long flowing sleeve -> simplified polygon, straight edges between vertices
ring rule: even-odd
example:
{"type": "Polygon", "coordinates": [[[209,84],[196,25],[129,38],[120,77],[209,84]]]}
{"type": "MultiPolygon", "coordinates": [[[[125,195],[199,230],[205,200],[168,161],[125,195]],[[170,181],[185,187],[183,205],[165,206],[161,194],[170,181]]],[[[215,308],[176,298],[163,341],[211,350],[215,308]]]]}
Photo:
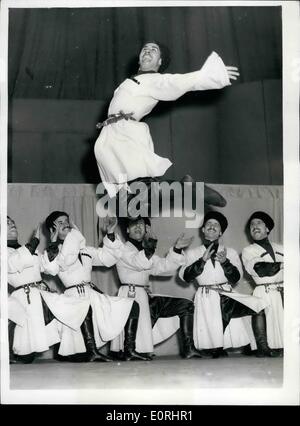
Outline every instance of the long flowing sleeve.
{"type": "Polygon", "coordinates": [[[49,259],[49,254],[47,250],[45,250],[40,259],[41,265],[41,272],[42,272],[48,275],[56,276],[59,272],[59,265],[56,257],[51,259],[49,259]]]}
{"type": "Polygon", "coordinates": [[[21,272],[25,269],[33,266],[34,262],[33,256],[29,250],[26,246],[22,246],[17,249],[8,248],[8,273],[12,273],[21,272]]]}
{"type": "Polygon", "coordinates": [[[87,252],[91,255],[92,259],[93,266],[103,266],[110,267],[116,264],[117,261],[121,258],[123,245],[124,245],[117,235],[113,241],[106,236],[105,236],[103,240],[103,247],[96,248],[92,247],[87,247],[87,252]]]}
{"type": "Polygon", "coordinates": [[[138,251],[138,252],[126,250],[126,246],[122,254],[121,260],[124,267],[130,270],[140,272],[146,270],[151,270],[151,269],[153,265],[153,255],[149,260],[147,257],[144,250],[138,251]]]}
{"type": "Polygon", "coordinates": [[[163,258],[155,255],[151,258],[153,263],[152,265],[150,274],[155,276],[156,275],[166,276],[171,275],[181,266],[184,264],[184,255],[182,254],[176,253],[173,248],[171,248],[168,253],[166,257],[163,258]]]}
{"type": "Polygon", "coordinates": [[[50,244],[50,247],[44,253],[41,258],[42,271],[47,274],[54,275],[58,274],[59,271],[66,271],[69,267],[77,262],[79,253],[81,249],[85,247],[85,239],[79,230],[73,228],[67,235],[59,251],[55,243],[50,244]]]}
{"type": "Polygon", "coordinates": [[[84,237],[78,229],[72,229],[68,234],[65,239],[63,243],[60,251],[56,259],[59,266],[62,271],[66,270],[77,261],[80,250],[85,247],[85,243],[86,241],[84,237]]]}
{"type": "Polygon", "coordinates": [[[190,91],[220,89],[231,84],[226,67],[220,57],[216,52],[212,52],[200,70],[183,74],[159,74],[155,76],[149,82],[148,86],[146,82],[145,94],[151,96],[155,99],[165,101],[176,100],[184,94],[190,91]]]}

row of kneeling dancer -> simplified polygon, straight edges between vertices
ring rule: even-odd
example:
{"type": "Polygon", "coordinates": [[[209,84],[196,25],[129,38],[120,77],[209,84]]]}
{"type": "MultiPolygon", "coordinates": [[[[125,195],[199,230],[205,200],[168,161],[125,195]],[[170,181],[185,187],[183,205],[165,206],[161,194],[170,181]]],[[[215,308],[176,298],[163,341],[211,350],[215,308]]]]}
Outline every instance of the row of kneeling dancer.
{"type": "Polygon", "coordinates": [[[10,363],[30,363],[39,355],[54,345],[54,358],[60,361],[81,362],[124,360],[136,360],[151,361],[154,356],[154,346],[180,330],[180,352],[183,359],[228,356],[232,348],[239,348],[239,353],[261,357],[275,357],[283,355],[283,246],[269,241],[269,234],[274,226],[273,220],[266,212],[256,211],[250,217],[246,225],[253,243],[243,249],[241,259],[234,249],[223,246],[220,238],[226,230],[228,223],[226,218],[221,212],[211,211],[205,215],[201,228],[202,244],[194,248],[189,248],[192,239],[181,235],[164,258],[156,254],[157,239],[152,230],[150,219],[145,217],[127,218],[124,228],[126,236],[125,241],[116,232],[117,218],[108,217],[104,219],[106,231],[99,248],[87,246],[85,238],[66,212],[54,211],[45,220],[49,241],[46,250],[39,252],[41,225],[35,230],[29,242],[23,245],[19,244],[17,226],[12,218],[7,217],[8,283],[10,287],[8,306],[10,363]],[[186,298],[156,295],[151,292],[149,276],[171,276],[176,274],[186,283],[196,284],[197,289],[193,301],[186,298]],[[108,267],[116,266],[120,284],[118,296],[110,296],[102,292],[92,281],[92,267],[97,266],[108,267]],[[236,287],[243,275],[242,262],[246,271],[253,278],[254,288],[252,295],[239,292],[236,287]],[[47,282],[50,276],[57,276],[64,289],[63,293],[55,292],[47,282]],[[109,342],[110,351],[100,350],[109,342]]]}

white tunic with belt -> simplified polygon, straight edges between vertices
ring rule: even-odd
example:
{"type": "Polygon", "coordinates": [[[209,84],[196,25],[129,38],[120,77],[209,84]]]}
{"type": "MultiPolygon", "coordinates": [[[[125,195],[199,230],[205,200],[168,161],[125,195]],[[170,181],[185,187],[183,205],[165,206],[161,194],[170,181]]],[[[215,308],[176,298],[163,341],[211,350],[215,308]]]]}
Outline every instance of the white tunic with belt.
{"type": "Polygon", "coordinates": [[[135,77],[136,82],[131,79],[127,79],[116,89],[108,110],[108,115],[116,114],[121,111],[125,113],[133,113],[132,117],[137,121],[123,119],[115,123],[104,126],[95,144],[94,150],[101,178],[110,197],[114,197],[124,183],[140,177],[149,177],[162,176],[172,164],[169,159],[160,157],[154,153],[154,147],[148,125],[139,121],[145,116],[150,113],[159,101],[171,101],[175,100],[187,92],[200,90],[219,89],[231,84],[229,79],[227,70],[221,58],[213,51],[200,70],[184,74],[168,74],[152,73],[142,74],[135,77]]]}
{"type": "MultiPolygon", "coordinates": [[[[145,353],[153,352],[154,346],[169,337],[176,332],[179,327],[179,320],[178,316],[167,318],[159,318],[152,330],[151,318],[149,306],[148,288],[151,291],[149,284],[149,279],[150,275],[157,276],[169,276],[173,274],[184,261],[184,255],[175,253],[172,247],[164,259],[154,254],[149,260],[146,256],[144,250],[140,251],[128,240],[123,247],[122,256],[116,265],[119,277],[122,284],[131,284],[136,285],[135,290],[136,294],[135,299],[139,304],[140,308],[140,312],[136,340],[136,349],[138,352],[145,353]]],[[[116,352],[123,350],[124,344],[124,333],[122,333],[111,343],[111,350],[116,352]]],[[[126,285],[119,288],[119,296],[127,296],[130,287],[126,285]]]]}
{"type": "MultiPolygon", "coordinates": [[[[269,347],[273,349],[284,348],[284,337],[283,333],[284,323],[283,324],[284,313],[282,301],[280,292],[283,288],[283,270],[279,270],[275,275],[261,277],[254,271],[254,265],[259,262],[274,262],[270,254],[266,252],[266,250],[258,244],[255,243],[243,249],[242,254],[242,260],[246,270],[252,277],[256,285],[253,294],[265,300],[268,305],[265,309],[267,328],[267,338],[269,347]]],[[[275,262],[283,262],[284,257],[283,246],[275,243],[271,243],[275,256],[275,262]]]]}
{"type": "MultiPolygon", "coordinates": [[[[255,341],[251,327],[249,323],[249,318],[232,318],[223,333],[223,327],[222,314],[220,300],[220,295],[224,295],[237,301],[247,306],[254,311],[258,312],[265,307],[261,299],[234,291],[228,281],[220,262],[216,261],[214,266],[210,258],[205,264],[203,271],[196,279],[199,286],[195,295],[194,328],[194,344],[197,349],[205,349],[239,347],[244,346],[250,343],[253,349],[256,349],[255,341]]],[[[203,244],[197,248],[191,249],[186,252],[186,264],[182,266],[179,272],[180,279],[184,280],[184,273],[186,268],[202,257],[207,249],[203,244]]],[[[229,260],[238,270],[242,277],[242,266],[237,252],[231,248],[226,248],[227,252],[226,256],[229,260]]],[[[218,252],[224,251],[224,246],[219,245],[218,252]]]]}
{"type": "Polygon", "coordinates": [[[65,296],[51,293],[40,289],[38,286],[30,286],[26,289],[30,294],[25,293],[24,288],[17,288],[22,286],[40,282],[42,280],[41,275],[42,267],[40,254],[36,251],[33,255],[25,245],[17,249],[8,247],[8,282],[15,290],[9,297],[9,319],[16,323],[13,344],[13,350],[16,355],[24,355],[36,352],[42,352],[48,350],[50,346],[58,342],[60,338],[58,331],[58,321],[74,328],[80,327],[80,318],[74,315],[74,303],[76,303],[76,307],[81,314],[86,309],[84,301],[79,303],[73,298],[68,300],[65,296]],[[55,318],[49,324],[45,325],[44,312],[43,313],[42,298],[55,318]]]}
{"type": "MultiPolygon", "coordinates": [[[[95,341],[98,348],[118,335],[124,327],[132,307],[133,300],[126,297],[114,297],[102,294],[93,289],[93,285],[91,285],[91,274],[93,266],[103,266],[110,267],[116,263],[120,256],[123,244],[117,236],[113,242],[106,236],[103,240],[103,247],[98,249],[86,246],[85,239],[79,230],[72,229],[65,239],[63,244],[59,246],[59,253],[55,259],[50,262],[46,252],[43,257],[45,272],[52,275],[58,275],[60,279],[66,288],[64,293],[67,297],[72,296],[87,302],[84,319],[90,306],[92,307],[92,315],[95,341]],[[72,286],[83,284],[77,288],[72,286]]],[[[59,352],[62,355],[69,355],[86,351],[86,349],[82,335],[81,330],[74,331],[68,327],[61,327],[61,342],[59,352]]]]}

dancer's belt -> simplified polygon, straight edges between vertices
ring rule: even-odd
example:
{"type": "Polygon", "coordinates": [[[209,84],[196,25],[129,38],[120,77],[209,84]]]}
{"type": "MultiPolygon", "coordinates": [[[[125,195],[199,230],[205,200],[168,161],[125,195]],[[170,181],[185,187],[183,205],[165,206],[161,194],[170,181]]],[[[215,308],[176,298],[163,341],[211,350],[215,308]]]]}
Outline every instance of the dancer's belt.
{"type": "Polygon", "coordinates": [[[46,291],[50,291],[50,290],[47,284],[43,281],[39,281],[37,282],[33,282],[22,285],[15,288],[14,288],[13,292],[19,290],[19,289],[23,289],[27,297],[27,301],[29,305],[31,303],[30,298],[30,294],[31,288],[35,288],[42,289],[46,291]],[[41,288],[41,285],[43,284],[45,288],[41,288]]]}
{"type": "Polygon", "coordinates": [[[202,295],[203,293],[208,294],[211,290],[219,292],[232,293],[232,288],[229,289],[231,290],[225,289],[224,290],[223,286],[228,284],[228,282],[222,282],[224,283],[214,284],[216,283],[202,285],[198,284],[200,290],[201,288],[202,295]]]}
{"type": "Polygon", "coordinates": [[[96,128],[99,129],[100,129],[105,126],[112,124],[124,119],[126,120],[130,120],[137,121],[131,116],[134,114],[133,112],[129,113],[125,113],[122,111],[120,111],[120,112],[116,114],[112,114],[108,116],[108,118],[104,121],[96,124],[96,128]]]}
{"type": "Polygon", "coordinates": [[[96,287],[92,282],[81,282],[83,283],[73,285],[68,287],[66,287],[65,291],[74,288],[76,288],[79,295],[81,296],[81,295],[85,296],[85,286],[89,286],[94,290],[102,294],[104,293],[96,287]]]}
{"type": "Polygon", "coordinates": [[[271,289],[272,291],[272,288],[270,287],[275,286],[276,288],[274,290],[276,290],[280,292],[283,292],[284,288],[283,287],[283,281],[279,281],[281,282],[265,283],[260,283],[255,285],[258,286],[263,286],[265,287],[265,291],[267,294],[270,290],[271,289]]]}
{"type": "Polygon", "coordinates": [[[130,298],[134,298],[136,294],[135,287],[140,287],[144,288],[147,293],[149,294],[150,292],[150,286],[147,284],[144,285],[140,284],[136,284],[122,283],[121,286],[128,286],[129,288],[128,293],[128,297],[130,298]]]}

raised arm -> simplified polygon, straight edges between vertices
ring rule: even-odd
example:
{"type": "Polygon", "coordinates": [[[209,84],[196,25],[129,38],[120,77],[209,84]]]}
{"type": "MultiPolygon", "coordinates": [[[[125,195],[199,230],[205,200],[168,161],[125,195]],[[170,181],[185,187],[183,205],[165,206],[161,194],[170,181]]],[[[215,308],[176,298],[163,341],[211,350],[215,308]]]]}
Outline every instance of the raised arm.
{"type": "Polygon", "coordinates": [[[151,275],[160,275],[165,276],[172,275],[179,267],[185,263],[185,257],[182,251],[188,247],[191,243],[194,237],[186,237],[183,233],[176,241],[174,247],[170,248],[170,249],[166,257],[162,258],[163,257],[153,256],[153,265],[151,269],[151,275]]]}
{"type": "Polygon", "coordinates": [[[103,266],[110,267],[116,264],[117,261],[121,258],[122,254],[122,250],[124,245],[118,236],[110,236],[113,234],[109,234],[104,237],[103,242],[103,246],[98,248],[91,247],[87,247],[88,252],[92,258],[93,266],[103,266]]]}
{"type": "Polygon", "coordinates": [[[201,69],[193,72],[182,74],[159,74],[152,79],[146,89],[150,93],[146,93],[157,99],[166,101],[175,100],[187,92],[192,91],[203,90],[220,89],[231,84],[230,80],[236,80],[239,75],[238,68],[234,66],[226,66],[220,57],[216,52],[213,52],[207,59],[201,69]]]}
{"type": "Polygon", "coordinates": [[[40,232],[40,224],[39,224],[29,242],[15,250],[15,249],[8,248],[8,273],[12,273],[21,272],[25,269],[29,267],[33,266],[34,262],[33,256],[39,244],[40,232]]]}

